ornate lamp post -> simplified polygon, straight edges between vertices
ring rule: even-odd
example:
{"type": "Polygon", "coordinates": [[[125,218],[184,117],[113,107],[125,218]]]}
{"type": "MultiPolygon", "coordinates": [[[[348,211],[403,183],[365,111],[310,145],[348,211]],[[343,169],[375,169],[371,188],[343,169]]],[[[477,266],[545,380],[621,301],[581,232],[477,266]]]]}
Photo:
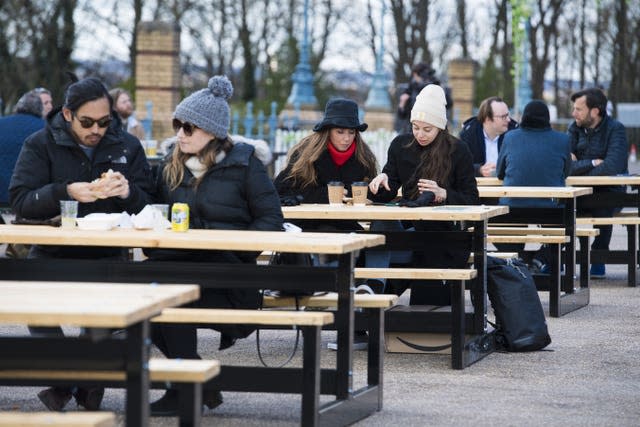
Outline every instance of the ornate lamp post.
{"type": "Polygon", "coordinates": [[[367,109],[374,109],[387,111],[391,110],[391,106],[387,89],[387,80],[385,76],[383,68],[384,46],[384,17],[386,13],[386,4],[383,0],[382,5],[379,35],[379,49],[376,56],[376,70],[373,78],[371,87],[365,105],[367,109]]]}
{"type": "Polygon", "coordinates": [[[290,95],[287,100],[287,104],[294,106],[307,107],[315,108],[317,105],[317,100],[314,94],[313,85],[313,75],[311,71],[311,67],[309,61],[308,23],[308,0],[304,1],[304,26],[303,39],[300,51],[300,61],[296,66],[295,71],[292,77],[293,83],[290,95]]]}

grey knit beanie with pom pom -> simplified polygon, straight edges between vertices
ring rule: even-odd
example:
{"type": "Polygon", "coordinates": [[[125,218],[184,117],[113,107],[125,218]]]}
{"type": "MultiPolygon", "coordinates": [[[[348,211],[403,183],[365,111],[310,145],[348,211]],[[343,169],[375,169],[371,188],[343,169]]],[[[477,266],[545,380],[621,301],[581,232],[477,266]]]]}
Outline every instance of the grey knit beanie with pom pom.
{"type": "Polygon", "coordinates": [[[185,98],[176,108],[174,115],[175,118],[183,122],[187,122],[192,124],[219,138],[227,138],[230,122],[230,110],[227,100],[233,95],[233,87],[227,76],[214,76],[209,80],[207,88],[198,91],[185,98]]]}

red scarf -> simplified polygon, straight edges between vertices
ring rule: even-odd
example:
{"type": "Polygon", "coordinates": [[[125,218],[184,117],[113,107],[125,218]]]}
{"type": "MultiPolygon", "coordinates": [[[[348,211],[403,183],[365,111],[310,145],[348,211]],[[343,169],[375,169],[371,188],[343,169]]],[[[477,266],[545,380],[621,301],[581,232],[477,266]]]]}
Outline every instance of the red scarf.
{"type": "Polygon", "coordinates": [[[334,145],[329,141],[327,144],[328,151],[332,159],[336,166],[340,167],[348,161],[352,156],[355,152],[356,148],[356,142],[354,138],[354,141],[346,151],[342,152],[336,149],[334,145]]]}

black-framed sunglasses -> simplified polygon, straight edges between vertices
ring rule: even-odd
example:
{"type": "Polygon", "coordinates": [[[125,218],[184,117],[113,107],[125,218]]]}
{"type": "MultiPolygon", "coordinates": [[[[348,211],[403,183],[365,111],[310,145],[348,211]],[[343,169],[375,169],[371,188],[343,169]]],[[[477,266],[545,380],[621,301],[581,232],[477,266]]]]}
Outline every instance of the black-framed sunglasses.
{"type": "Polygon", "coordinates": [[[183,122],[175,118],[174,118],[172,123],[173,125],[174,132],[178,132],[180,128],[182,128],[186,136],[192,136],[194,130],[198,128],[197,126],[187,122],[183,122]]]}
{"type": "Polygon", "coordinates": [[[97,123],[99,128],[105,128],[110,125],[112,121],[112,117],[109,115],[96,120],[91,118],[85,117],[79,117],[72,111],[72,116],[76,118],[80,123],[83,128],[87,129],[91,128],[97,123]]]}

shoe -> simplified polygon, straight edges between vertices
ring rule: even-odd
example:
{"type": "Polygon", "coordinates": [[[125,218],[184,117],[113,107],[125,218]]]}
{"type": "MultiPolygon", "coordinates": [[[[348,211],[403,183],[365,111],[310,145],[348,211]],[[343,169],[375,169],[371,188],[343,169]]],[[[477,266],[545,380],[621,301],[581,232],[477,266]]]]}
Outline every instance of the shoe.
{"type": "Polygon", "coordinates": [[[550,267],[539,260],[534,258],[530,266],[530,272],[533,274],[550,274],[550,267]]]}
{"type": "Polygon", "coordinates": [[[359,284],[355,289],[355,294],[368,294],[372,295],[375,294],[375,293],[371,287],[366,284],[359,284]]]}
{"type": "Polygon", "coordinates": [[[202,395],[202,401],[203,405],[204,405],[210,409],[213,409],[219,406],[223,403],[223,398],[221,392],[218,390],[203,390],[202,395]]]}
{"type": "MultiPolygon", "coordinates": [[[[169,417],[178,416],[179,400],[179,394],[177,390],[173,389],[168,389],[162,397],[150,405],[150,415],[164,417],[169,417]]],[[[202,403],[211,410],[221,405],[223,402],[222,393],[218,390],[203,390],[202,395],[202,403]]]]}
{"type": "Polygon", "coordinates": [[[150,416],[171,417],[178,415],[179,402],[179,398],[178,391],[174,389],[167,389],[165,393],[161,398],[150,404],[150,416]]]}
{"type": "Polygon", "coordinates": [[[590,278],[595,279],[605,279],[606,275],[606,273],[605,264],[592,264],[590,268],[590,278]]]}
{"type": "Polygon", "coordinates": [[[91,411],[95,411],[99,410],[104,394],[104,388],[98,387],[92,388],[78,388],[73,394],[78,405],[83,407],[87,410],[91,411]]]}
{"type": "MultiPolygon", "coordinates": [[[[353,343],[353,351],[362,351],[367,350],[368,346],[368,336],[366,331],[355,331],[353,343]]],[[[331,350],[337,351],[338,347],[337,342],[328,343],[327,348],[331,350]]]]}
{"type": "Polygon", "coordinates": [[[69,389],[57,387],[52,387],[47,389],[40,391],[37,395],[41,402],[50,410],[59,412],[63,410],[66,405],[70,400],[72,396],[71,390],[69,389]]]}

